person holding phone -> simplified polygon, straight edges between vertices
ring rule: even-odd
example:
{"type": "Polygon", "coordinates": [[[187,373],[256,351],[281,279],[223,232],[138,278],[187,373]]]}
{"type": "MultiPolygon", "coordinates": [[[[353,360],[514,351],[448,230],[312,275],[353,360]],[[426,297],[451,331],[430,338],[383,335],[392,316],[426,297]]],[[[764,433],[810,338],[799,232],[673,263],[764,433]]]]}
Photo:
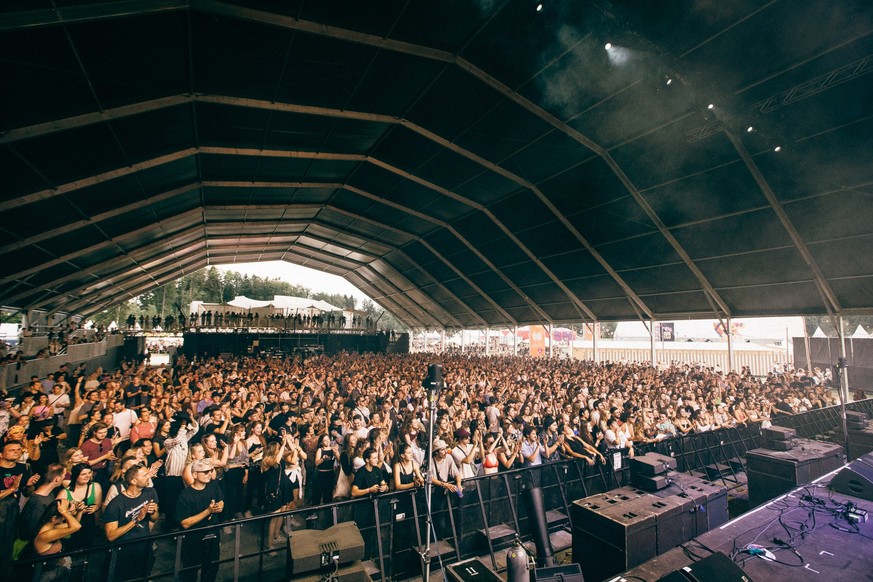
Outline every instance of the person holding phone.
{"type": "Polygon", "coordinates": [[[70,485],[61,489],[56,498],[68,501],[72,512],[77,518],[82,528],[71,536],[64,548],[70,550],[87,548],[100,538],[98,534],[98,515],[103,503],[103,494],[100,484],[93,481],[94,471],[88,463],[77,463],[71,469],[70,485]]]}

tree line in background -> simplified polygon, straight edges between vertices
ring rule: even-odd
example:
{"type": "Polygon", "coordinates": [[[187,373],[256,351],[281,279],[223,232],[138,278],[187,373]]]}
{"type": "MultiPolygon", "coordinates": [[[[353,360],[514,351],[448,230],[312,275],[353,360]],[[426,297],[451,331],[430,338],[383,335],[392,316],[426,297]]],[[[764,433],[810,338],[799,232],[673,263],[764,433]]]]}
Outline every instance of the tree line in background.
{"type": "Polygon", "coordinates": [[[163,320],[168,314],[177,317],[180,311],[188,318],[191,301],[201,301],[205,303],[227,303],[239,295],[258,300],[272,300],[275,295],[293,296],[325,301],[341,309],[355,309],[365,312],[374,320],[378,319],[379,328],[403,330],[407,327],[368,298],[358,305],[358,299],[352,295],[334,293],[316,292],[301,284],[294,284],[277,279],[246,275],[232,271],[222,272],[213,266],[190,274],[139,296],[136,300],[122,303],[93,317],[95,323],[107,325],[113,321],[120,324],[131,314],[138,318],[141,314],[147,318],[157,315],[163,320]]]}

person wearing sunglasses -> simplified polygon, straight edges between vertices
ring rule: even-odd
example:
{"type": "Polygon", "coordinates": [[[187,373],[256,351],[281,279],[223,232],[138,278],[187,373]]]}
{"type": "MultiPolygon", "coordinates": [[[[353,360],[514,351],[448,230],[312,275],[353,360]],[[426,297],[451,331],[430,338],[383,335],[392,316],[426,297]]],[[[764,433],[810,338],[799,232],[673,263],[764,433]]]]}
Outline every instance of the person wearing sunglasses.
{"type": "MultiPolygon", "coordinates": [[[[215,480],[215,469],[209,459],[200,459],[193,462],[191,470],[194,481],[180,493],[177,501],[175,517],[183,529],[200,528],[220,523],[224,505],[224,498],[221,488],[215,480]]],[[[185,536],[182,545],[181,557],[183,569],[178,576],[181,581],[195,581],[199,569],[201,582],[215,582],[219,568],[220,540],[221,531],[219,526],[185,536]]]]}

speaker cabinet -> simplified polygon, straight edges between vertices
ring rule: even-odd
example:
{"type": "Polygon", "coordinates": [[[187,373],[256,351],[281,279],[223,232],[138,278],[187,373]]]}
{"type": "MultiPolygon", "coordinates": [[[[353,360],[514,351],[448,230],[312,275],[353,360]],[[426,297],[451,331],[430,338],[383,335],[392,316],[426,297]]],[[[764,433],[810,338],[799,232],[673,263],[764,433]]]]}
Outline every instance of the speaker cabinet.
{"type": "MultiPolygon", "coordinates": [[[[366,569],[361,561],[355,561],[339,567],[336,572],[331,574],[330,580],[333,582],[372,582],[371,576],[367,573],[366,569]]],[[[326,576],[320,572],[310,572],[305,574],[293,575],[289,579],[295,582],[323,582],[326,576]]]]}
{"type": "Polygon", "coordinates": [[[629,460],[632,475],[651,476],[659,475],[665,473],[670,470],[675,470],[677,466],[676,458],[652,452],[644,454],[636,456],[629,460]]]}
{"type": "Polygon", "coordinates": [[[338,555],[338,564],[342,565],[362,560],[364,556],[364,542],[357,525],[353,522],[342,522],[324,530],[303,530],[295,531],[289,540],[290,550],[290,572],[296,575],[319,570],[325,567],[322,562],[325,557],[329,558],[334,554],[338,555]]]}
{"type": "Polygon", "coordinates": [[[539,568],[535,570],[533,579],[536,582],[584,582],[584,578],[580,565],[576,563],[573,563],[543,568],[539,568]]]}
{"type": "Polygon", "coordinates": [[[873,501],[873,453],[870,453],[860,458],[856,459],[834,476],[830,483],[830,487],[836,492],[866,500],[873,501]]]}
{"type": "Polygon", "coordinates": [[[678,474],[672,470],[661,474],[652,476],[642,475],[632,475],[632,482],[638,488],[647,492],[656,492],[669,487],[671,480],[678,474]]]}
{"type": "Polygon", "coordinates": [[[574,515],[572,537],[572,557],[574,562],[580,563],[585,578],[592,580],[602,580],[638,565],[657,555],[656,515],[647,509],[638,504],[641,498],[611,506],[588,503],[584,499],[574,502],[574,515]]]}
{"type": "Polygon", "coordinates": [[[819,477],[842,466],[842,447],[833,443],[796,439],[794,447],[787,451],[776,451],[764,449],[756,449],[746,452],[747,470],[750,507],[755,507],[768,501],[801,485],[807,484],[819,477]]]}
{"type": "Polygon", "coordinates": [[[797,437],[796,432],[794,429],[777,426],[773,426],[762,429],[762,434],[765,439],[776,440],[791,440],[797,437]]]}
{"type": "Polygon", "coordinates": [[[849,445],[848,456],[849,460],[857,459],[869,453],[873,452],[873,427],[868,426],[860,430],[848,428],[848,447],[849,445]]]}
{"type": "Polygon", "coordinates": [[[752,582],[752,580],[741,567],[722,552],[718,552],[694,562],[659,579],[658,582],[752,582]]]}
{"type": "Polygon", "coordinates": [[[693,529],[691,508],[693,503],[688,499],[672,496],[663,498],[648,496],[641,499],[636,502],[641,508],[656,514],[656,550],[659,555],[682,544],[691,538],[693,529]]]}
{"type": "Polygon", "coordinates": [[[685,519],[686,540],[702,534],[727,522],[729,518],[728,513],[727,490],[724,485],[710,482],[684,473],[678,473],[673,478],[670,487],[652,494],[660,498],[670,498],[683,505],[688,505],[688,513],[685,519]]]}

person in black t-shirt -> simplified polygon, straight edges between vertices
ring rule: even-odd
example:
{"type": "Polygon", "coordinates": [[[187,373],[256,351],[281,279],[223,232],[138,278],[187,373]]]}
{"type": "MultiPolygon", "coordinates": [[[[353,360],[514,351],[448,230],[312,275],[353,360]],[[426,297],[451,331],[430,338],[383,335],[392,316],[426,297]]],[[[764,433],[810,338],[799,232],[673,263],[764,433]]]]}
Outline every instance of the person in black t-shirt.
{"type": "Polygon", "coordinates": [[[18,462],[23,453],[22,442],[3,439],[0,443],[0,579],[8,579],[11,562],[13,542],[16,538],[19,512],[19,499],[22,492],[26,494],[32,492],[34,486],[39,479],[39,475],[30,475],[30,471],[26,464],[18,462]]]}
{"type": "Polygon", "coordinates": [[[55,499],[55,492],[61,486],[65,472],[64,466],[58,464],[54,464],[47,467],[38,485],[21,510],[19,518],[19,536],[26,541],[32,541],[38,532],[40,527],[43,523],[42,518],[46,509],[55,499]]]}
{"type": "MultiPolygon", "coordinates": [[[[176,507],[176,518],[183,529],[197,528],[220,523],[220,515],[224,508],[223,492],[214,479],[215,471],[209,459],[202,459],[194,462],[192,466],[193,483],[179,495],[176,507]]],[[[201,573],[201,582],[214,582],[217,576],[220,550],[220,528],[214,528],[207,531],[185,536],[181,552],[183,570],[180,574],[180,580],[194,582],[197,578],[198,565],[201,573]]]]}
{"type": "MultiPolygon", "coordinates": [[[[366,463],[355,475],[351,490],[351,495],[353,499],[367,496],[371,494],[382,493],[388,491],[388,486],[384,479],[379,463],[378,452],[373,448],[367,448],[362,456],[366,463]]],[[[369,500],[363,500],[355,504],[355,520],[360,529],[365,541],[365,560],[376,555],[377,545],[376,546],[375,517],[373,505],[369,500]]]]}
{"type": "Polygon", "coordinates": [[[118,581],[146,578],[151,569],[151,558],[150,545],[145,538],[149,537],[158,517],[157,495],[152,487],[148,487],[150,476],[148,468],[136,464],[124,473],[126,488],[107,505],[102,518],[108,542],[139,540],[143,540],[143,543],[124,545],[116,556],[114,573],[107,578],[111,581],[118,581]]]}

